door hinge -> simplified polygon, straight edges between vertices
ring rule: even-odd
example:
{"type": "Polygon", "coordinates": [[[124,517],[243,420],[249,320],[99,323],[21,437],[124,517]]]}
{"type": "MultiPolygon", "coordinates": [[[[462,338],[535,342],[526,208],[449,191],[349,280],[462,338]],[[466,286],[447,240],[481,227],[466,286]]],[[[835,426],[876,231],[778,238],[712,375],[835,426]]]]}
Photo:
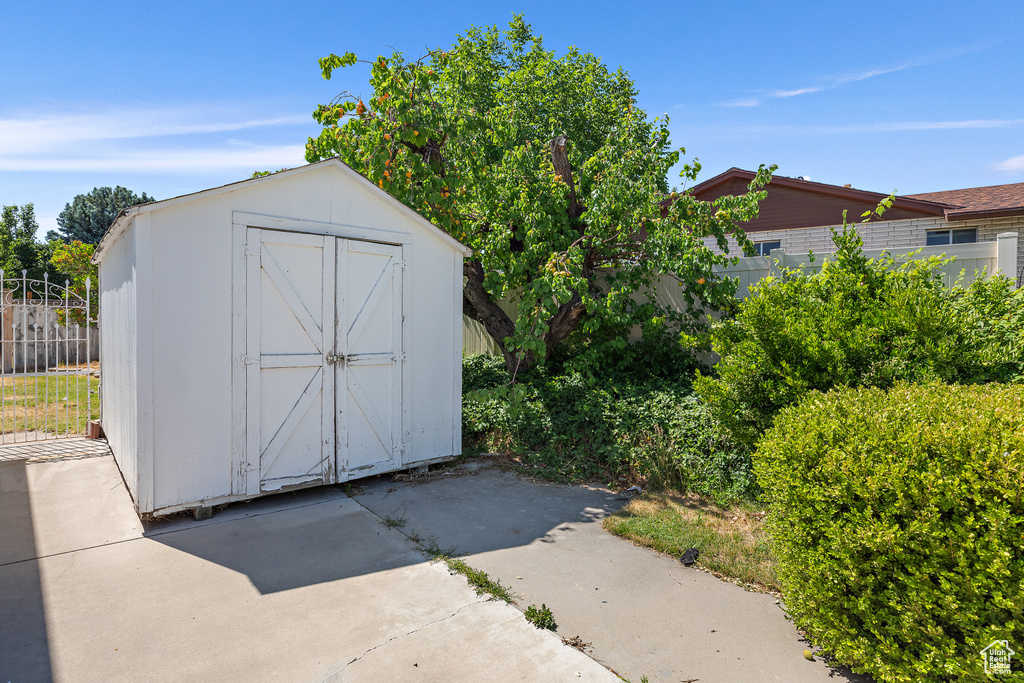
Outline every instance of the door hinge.
{"type": "Polygon", "coordinates": [[[261,256],[261,249],[252,249],[247,243],[244,248],[243,253],[244,257],[255,256],[261,256]]]}
{"type": "Polygon", "coordinates": [[[248,366],[249,365],[260,365],[260,356],[244,355],[243,358],[243,364],[248,366]]]}

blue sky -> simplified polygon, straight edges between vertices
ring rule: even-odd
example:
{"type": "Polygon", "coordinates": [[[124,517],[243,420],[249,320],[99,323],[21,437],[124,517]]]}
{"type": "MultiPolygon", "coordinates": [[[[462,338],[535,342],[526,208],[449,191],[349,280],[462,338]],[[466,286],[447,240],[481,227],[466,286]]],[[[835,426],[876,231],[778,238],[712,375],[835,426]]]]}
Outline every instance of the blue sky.
{"type": "Polygon", "coordinates": [[[0,2],[0,205],[34,202],[44,234],[67,201],[95,187],[119,184],[161,199],[238,180],[253,172],[302,164],[305,139],[319,132],[310,112],[344,89],[368,95],[366,71],[343,69],[329,83],[320,77],[317,58],[350,50],[366,58],[397,48],[417,57],[429,47],[447,46],[470,25],[506,25],[513,11],[522,11],[549,48],[561,52],[571,44],[631,73],[640,93],[639,103],[653,116],[670,115],[673,142],[701,160],[704,180],[732,166],[754,169],[761,163],[778,163],[780,174],[886,192],[912,193],[1024,181],[1024,4],[1017,2],[672,2],[635,5],[623,2],[414,3],[194,2],[0,2]]]}

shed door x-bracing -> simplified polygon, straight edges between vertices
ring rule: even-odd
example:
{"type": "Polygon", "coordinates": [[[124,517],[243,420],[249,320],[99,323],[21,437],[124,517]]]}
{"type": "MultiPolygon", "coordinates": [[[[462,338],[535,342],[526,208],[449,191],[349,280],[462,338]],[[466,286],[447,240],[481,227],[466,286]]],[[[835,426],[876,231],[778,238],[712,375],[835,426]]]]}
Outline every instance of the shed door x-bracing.
{"type": "Polygon", "coordinates": [[[402,455],[402,247],[350,240],[328,236],[249,228],[246,237],[246,354],[245,358],[246,418],[245,490],[250,494],[296,486],[348,480],[354,472],[370,474],[400,466],[402,455]]]}

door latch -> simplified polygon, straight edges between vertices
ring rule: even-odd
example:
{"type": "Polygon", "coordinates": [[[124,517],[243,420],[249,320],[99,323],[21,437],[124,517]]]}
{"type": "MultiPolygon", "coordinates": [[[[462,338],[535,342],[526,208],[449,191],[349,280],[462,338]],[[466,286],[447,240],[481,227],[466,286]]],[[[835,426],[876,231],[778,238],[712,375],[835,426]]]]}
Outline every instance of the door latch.
{"type": "Polygon", "coordinates": [[[330,354],[326,356],[327,362],[333,364],[340,363],[345,361],[345,355],[341,354],[330,354]]]}

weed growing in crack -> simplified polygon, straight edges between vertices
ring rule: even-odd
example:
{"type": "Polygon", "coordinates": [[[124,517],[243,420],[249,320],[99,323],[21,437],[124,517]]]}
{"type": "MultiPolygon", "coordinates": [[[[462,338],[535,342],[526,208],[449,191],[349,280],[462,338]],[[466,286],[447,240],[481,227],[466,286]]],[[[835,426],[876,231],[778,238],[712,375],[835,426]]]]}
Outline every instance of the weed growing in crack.
{"type": "Polygon", "coordinates": [[[382,523],[389,529],[400,528],[404,528],[407,522],[405,515],[397,516],[398,510],[397,509],[389,515],[387,515],[382,519],[382,523]]]}
{"type": "Polygon", "coordinates": [[[358,485],[354,485],[350,482],[346,482],[344,485],[344,492],[348,497],[352,497],[360,495],[365,492],[365,487],[358,485]]]}
{"type": "Polygon", "coordinates": [[[442,548],[433,536],[424,539],[415,530],[408,536],[431,561],[443,561],[449,569],[450,573],[463,575],[475,590],[477,595],[487,594],[493,599],[498,599],[510,604],[515,604],[514,595],[509,588],[496,581],[492,580],[486,573],[470,566],[464,561],[453,556],[458,554],[457,547],[442,548]]]}
{"type": "Polygon", "coordinates": [[[430,560],[445,560],[459,554],[457,548],[453,546],[446,548],[439,547],[436,537],[432,536],[422,540],[417,534],[413,541],[418,544],[421,550],[430,560]]]}
{"type": "Polygon", "coordinates": [[[451,573],[457,573],[463,575],[474,589],[478,595],[488,594],[493,599],[499,599],[509,604],[515,604],[515,600],[510,589],[499,582],[491,579],[485,572],[471,567],[462,560],[451,558],[443,558],[451,573]]]}
{"type": "Polygon", "coordinates": [[[525,617],[528,622],[540,629],[556,630],[557,626],[554,617],[550,609],[543,603],[539,609],[536,605],[530,605],[525,612],[525,617]]]}

